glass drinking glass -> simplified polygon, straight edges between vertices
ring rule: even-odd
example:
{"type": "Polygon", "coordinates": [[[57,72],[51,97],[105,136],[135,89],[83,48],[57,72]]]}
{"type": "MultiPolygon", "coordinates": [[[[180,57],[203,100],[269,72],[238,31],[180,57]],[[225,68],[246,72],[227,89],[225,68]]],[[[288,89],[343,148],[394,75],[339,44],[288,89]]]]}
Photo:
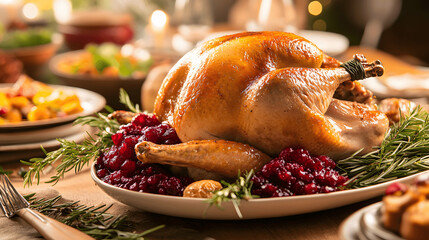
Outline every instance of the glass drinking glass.
{"type": "MultiPolygon", "coordinates": [[[[180,52],[181,51],[191,50],[188,48],[193,48],[196,44],[207,36],[210,32],[212,28],[214,22],[210,2],[210,0],[177,0],[175,6],[173,18],[174,21],[177,25],[178,35],[173,38],[176,42],[176,48],[180,48],[180,52]]],[[[173,42],[173,48],[175,45],[175,43],[173,42]]]]}
{"type": "Polygon", "coordinates": [[[246,24],[246,29],[249,31],[281,31],[296,32],[296,12],[293,0],[253,0],[249,2],[249,7],[254,9],[256,5],[258,14],[246,24]]]}

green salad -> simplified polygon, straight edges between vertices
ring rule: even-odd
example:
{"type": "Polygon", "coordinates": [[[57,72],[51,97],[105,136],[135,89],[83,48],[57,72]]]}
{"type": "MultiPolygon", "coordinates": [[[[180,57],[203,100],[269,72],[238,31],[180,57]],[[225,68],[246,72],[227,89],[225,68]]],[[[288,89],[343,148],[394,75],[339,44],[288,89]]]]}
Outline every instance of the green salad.
{"type": "Polygon", "coordinates": [[[77,58],[66,58],[59,62],[58,67],[59,71],[69,74],[80,74],[96,76],[125,78],[130,77],[140,77],[145,75],[149,70],[153,63],[153,59],[148,51],[141,49],[134,49],[128,54],[123,54],[121,50],[122,47],[111,43],[104,43],[99,45],[93,44],[86,45],[84,52],[77,58]]]}
{"type": "Polygon", "coordinates": [[[36,46],[51,43],[52,39],[52,31],[42,28],[33,28],[35,29],[19,30],[11,31],[6,33],[2,38],[0,42],[0,48],[5,49],[12,49],[16,48],[36,46]]]}

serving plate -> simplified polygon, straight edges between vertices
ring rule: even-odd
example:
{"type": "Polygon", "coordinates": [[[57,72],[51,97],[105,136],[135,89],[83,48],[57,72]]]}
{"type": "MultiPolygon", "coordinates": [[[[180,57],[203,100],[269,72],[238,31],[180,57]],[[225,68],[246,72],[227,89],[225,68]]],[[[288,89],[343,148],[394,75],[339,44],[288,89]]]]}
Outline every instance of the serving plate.
{"type": "MultiPolygon", "coordinates": [[[[246,201],[241,201],[239,207],[243,219],[253,219],[279,217],[307,213],[334,208],[354,203],[375,197],[383,194],[386,187],[394,181],[388,182],[364,188],[327,193],[276,198],[253,199],[246,201]]],[[[210,206],[206,199],[196,198],[189,198],[170,196],[148,193],[143,193],[124,189],[105,183],[96,176],[95,163],[91,167],[91,175],[96,184],[111,197],[127,205],[146,211],[172,216],[199,219],[228,220],[236,220],[240,219],[232,203],[230,202],[224,202],[221,207],[214,206],[210,206]]],[[[408,183],[412,181],[418,174],[394,180],[398,182],[408,183]]]]}
{"type": "MultiPolygon", "coordinates": [[[[79,113],[74,114],[56,118],[43,120],[33,121],[24,121],[16,123],[11,123],[0,125],[0,132],[8,132],[13,131],[26,130],[32,128],[42,128],[63,124],[74,121],[78,117],[91,115],[98,111],[102,110],[106,103],[106,101],[104,97],[97,93],[84,89],[73,87],[58,85],[49,85],[55,89],[59,89],[67,92],[71,92],[75,94],[79,97],[83,111],[79,113]]],[[[12,86],[11,84],[0,84],[0,88],[8,88],[12,86]]]]}
{"type": "Polygon", "coordinates": [[[301,36],[307,39],[312,42],[324,52],[329,55],[334,57],[338,56],[346,51],[349,46],[349,42],[348,38],[343,35],[337,33],[321,31],[307,30],[301,30],[297,32],[297,35],[301,36]]]}
{"type": "Polygon", "coordinates": [[[340,239],[345,240],[365,240],[369,239],[380,240],[405,240],[405,239],[390,231],[384,228],[381,221],[380,216],[380,211],[382,206],[382,202],[378,202],[370,205],[359,210],[354,213],[347,218],[341,223],[339,231],[339,235],[340,239]]]}
{"type": "Polygon", "coordinates": [[[384,78],[368,78],[361,81],[361,82],[365,87],[373,92],[377,97],[384,98],[394,97],[399,98],[410,98],[429,97],[429,70],[428,73],[424,75],[402,74],[404,75],[391,76],[384,78]]]}
{"type": "MultiPolygon", "coordinates": [[[[35,142],[29,143],[25,143],[10,145],[0,145],[0,163],[5,162],[19,160],[23,160],[35,157],[44,157],[45,154],[41,147],[47,151],[47,152],[55,150],[60,147],[60,142],[54,138],[50,140],[46,140],[35,142]]],[[[84,139],[88,137],[88,132],[91,132],[91,128],[86,126],[87,127],[80,127],[80,131],[66,136],[61,138],[66,140],[71,141],[78,143],[83,141],[84,139]]]]}
{"type": "Polygon", "coordinates": [[[5,132],[0,132],[0,146],[4,145],[19,144],[23,144],[39,142],[51,140],[58,138],[63,138],[82,131],[82,126],[76,125],[72,125],[72,123],[65,124],[46,128],[37,129],[39,128],[33,129],[29,129],[25,131],[5,132]]]}

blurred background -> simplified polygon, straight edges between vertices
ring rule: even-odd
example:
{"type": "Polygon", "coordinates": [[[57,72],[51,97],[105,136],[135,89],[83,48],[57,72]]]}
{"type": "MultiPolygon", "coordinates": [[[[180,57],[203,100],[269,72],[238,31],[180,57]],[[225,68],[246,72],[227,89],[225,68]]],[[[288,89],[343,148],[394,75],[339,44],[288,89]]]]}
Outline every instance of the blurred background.
{"type": "Polygon", "coordinates": [[[221,35],[243,31],[259,31],[266,30],[294,32],[307,38],[315,43],[325,52],[342,60],[349,58],[349,53],[357,49],[364,51],[369,49],[393,58],[408,66],[420,68],[429,66],[429,50],[427,26],[429,22],[429,1],[379,0],[175,0],[0,0],[0,82],[11,83],[15,82],[22,72],[39,81],[84,88],[100,93],[105,96],[109,105],[117,107],[119,88],[125,88],[133,100],[141,103],[149,112],[160,83],[173,64],[182,56],[202,41],[221,35]]]}

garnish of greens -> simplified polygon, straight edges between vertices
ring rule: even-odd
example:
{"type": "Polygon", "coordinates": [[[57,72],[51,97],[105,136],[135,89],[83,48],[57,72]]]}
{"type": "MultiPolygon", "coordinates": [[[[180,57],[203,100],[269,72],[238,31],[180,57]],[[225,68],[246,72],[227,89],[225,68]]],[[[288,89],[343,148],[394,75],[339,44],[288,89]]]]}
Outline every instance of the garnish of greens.
{"type": "Polygon", "coordinates": [[[208,199],[209,206],[215,205],[219,207],[221,206],[222,202],[231,201],[237,214],[240,219],[243,217],[239,208],[240,199],[247,200],[259,197],[251,194],[251,191],[253,183],[251,179],[254,174],[253,169],[241,176],[239,172],[237,180],[233,183],[229,183],[225,181],[221,181],[223,188],[214,192],[212,198],[208,199]]]}
{"type": "Polygon", "coordinates": [[[91,54],[92,59],[94,66],[98,73],[102,73],[105,68],[110,67],[117,69],[120,77],[128,77],[132,76],[135,72],[139,72],[146,73],[149,69],[153,62],[153,61],[148,52],[139,58],[132,60],[128,57],[118,57],[121,51],[120,47],[114,44],[110,43],[104,43],[99,45],[90,44],[84,49],[91,54]]]}
{"type": "Polygon", "coordinates": [[[399,122],[391,127],[380,146],[374,148],[375,150],[359,157],[358,152],[347,158],[337,162],[337,167],[343,170],[350,179],[347,188],[360,188],[385,182],[412,175],[429,169],[429,114],[419,106],[407,116],[403,116],[399,122]]]}
{"type": "MultiPolygon", "coordinates": [[[[97,158],[102,150],[112,146],[113,144],[111,137],[119,128],[119,124],[116,120],[107,118],[107,114],[101,113],[98,113],[94,116],[79,117],[73,124],[86,125],[97,128],[98,131],[93,138],[89,133],[87,138],[81,143],[77,143],[73,141],[69,141],[64,139],[57,139],[60,143],[60,148],[48,153],[42,148],[46,155],[46,158],[32,158],[27,161],[21,160],[21,163],[30,166],[24,177],[24,186],[31,186],[33,182],[34,178],[39,185],[41,175],[46,167],[51,166],[58,161],[61,163],[55,168],[56,172],[47,183],[51,183],[56,184],[62,177],[63,179],[65,173],[74,169],[76,173],[82,170],[85,165],[89,165],[90,161],[97,158]]],[[[137,111],[139,109],[139,105],[133,105],[124,89],[120,89],[120,102],[126,105],[131,110],[137,111]]]]}
{"type": "Polygon", "coordinates": [[[74,202],[58,203],[62,199],[61,195],[48,199],[42,198],[36,199],[34,193],[24,196],[31,205],[32,208],[50,217],[54,218],[91,236],[96,239],[138,240],[142,240],[144,236],[145,236],[164,227],[164,225],[162,225],[152,228],[141,233],[137,233],[133,232],[133,225],[131,222],[127,221],[125,216],[117,216],[107,213],[111,206],[102,205],[100,206],[90,206],[80,205],[78,201],[74,202]]]}
{"type": "Polygon", "coordinates": [[[42,28],[41,29],[35,28],[36,29],[18,30],[12,31],[5,34],[0,42],[0,48],[5,49],[12,49],[16,48],[25,47],[36,46],[51,43],[52,39],[52,31],[42,28]]]}

